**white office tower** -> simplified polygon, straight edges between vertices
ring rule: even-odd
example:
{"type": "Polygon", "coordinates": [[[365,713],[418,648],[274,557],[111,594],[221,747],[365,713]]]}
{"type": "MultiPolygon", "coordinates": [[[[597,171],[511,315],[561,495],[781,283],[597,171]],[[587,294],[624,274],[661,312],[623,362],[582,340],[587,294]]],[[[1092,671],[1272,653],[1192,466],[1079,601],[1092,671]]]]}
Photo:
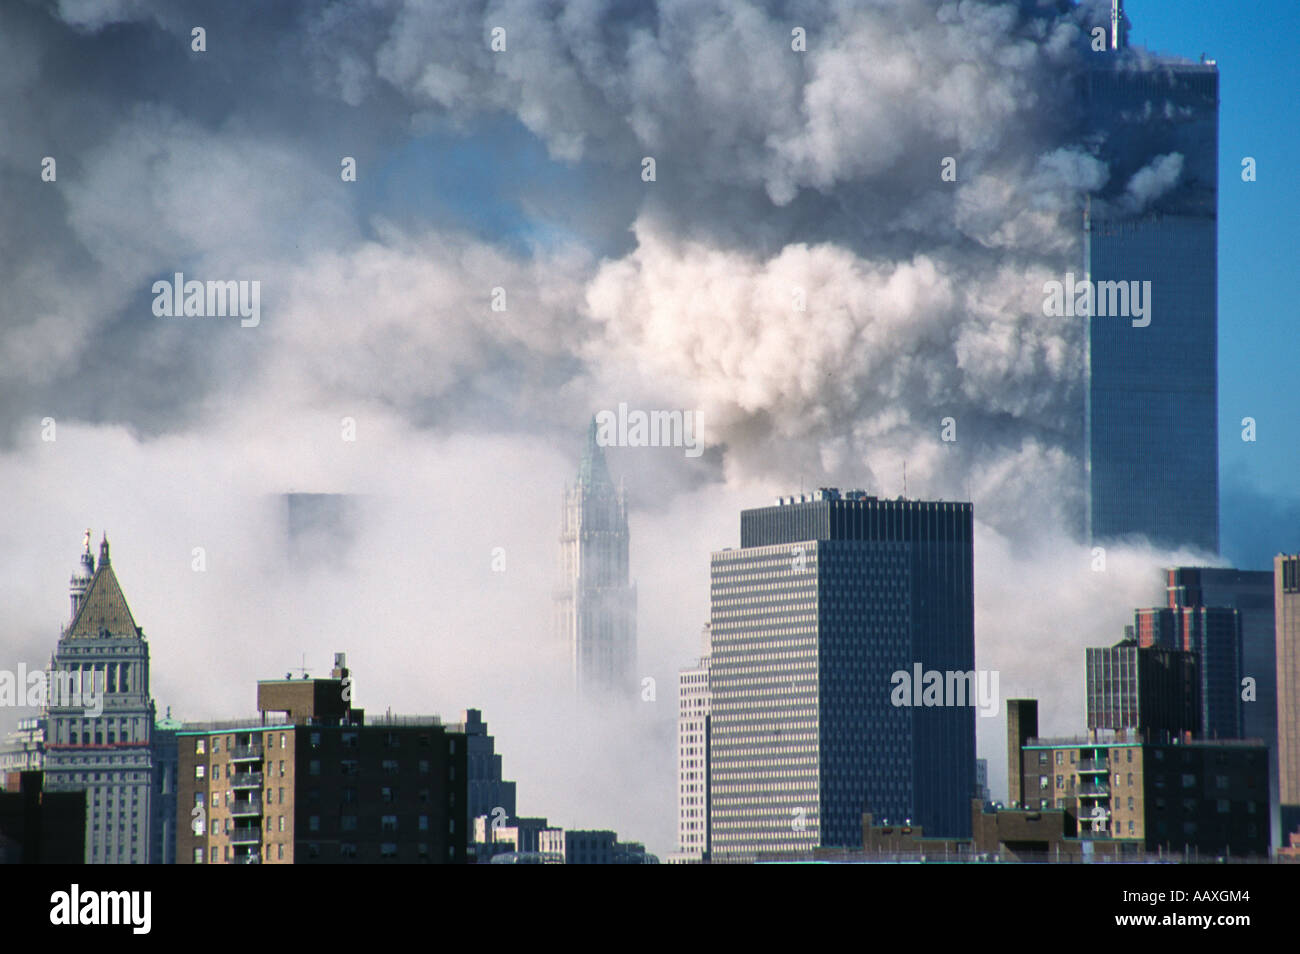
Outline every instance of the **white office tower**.
{"type": "Polygon", "coordinates": [[[710,647],[710,625],[705,623],[702,634],[702,654],[697,666],[680,672],[679,681],[678,754],[679,852],[669,856],[670,863],[700,863],[709,857],[709,788],[708,775],[710,704],[709,681],[710,647]]]}
{"type": "Polygon", "coordinates": [[[577,480],[564,496],[560,542],[560,583],[556,596],[557,632],[569,649],[573,684],[582,699],[635,701],[635,587],[629,580],[629,538],[625,494],[612,483],[597,436],[597,425],[593,417],[577,480]]]}

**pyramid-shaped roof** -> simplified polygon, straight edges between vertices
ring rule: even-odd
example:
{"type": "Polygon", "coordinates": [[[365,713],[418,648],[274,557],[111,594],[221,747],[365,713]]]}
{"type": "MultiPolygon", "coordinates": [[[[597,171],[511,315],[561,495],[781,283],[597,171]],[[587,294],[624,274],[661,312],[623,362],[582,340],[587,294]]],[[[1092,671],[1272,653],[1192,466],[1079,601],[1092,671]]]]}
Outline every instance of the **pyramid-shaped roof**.
{"type": "Polygon", "coordinates": [[[98,638],[105,629],[110,636],[135,638],[138,634],[137,628],[112,567],[107,557],[106,545],[101,551],[101,559],[86,593],[67,631],[67,636],[75,638],[98,638]]]}
{"type": "Polygon", "coordinates": [[[614,490],[613,483],[608,471],[603,451],[598,440],[598,427],[594,415],[589,426],[586,445],[580,463],[578,483],[586,490],[614,490]]]}

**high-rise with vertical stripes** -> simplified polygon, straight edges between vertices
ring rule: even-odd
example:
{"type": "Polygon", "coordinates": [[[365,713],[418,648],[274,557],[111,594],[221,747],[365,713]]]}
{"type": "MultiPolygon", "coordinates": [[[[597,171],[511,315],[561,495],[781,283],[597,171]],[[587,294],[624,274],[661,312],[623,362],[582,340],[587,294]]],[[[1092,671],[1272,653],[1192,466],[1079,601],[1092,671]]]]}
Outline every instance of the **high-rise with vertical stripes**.
{"type": "Polygon", "coordinates": [[[744,860],[763,853],[861,846],[863,813],[924,826],[927,836],[968,837],[975,775],[975,710],[969,706],[899,707],[890,696],[893,673],[914,669],[971,672],[974,666],[972,506],[968,503],[878,499],[861,491],[826,489],[741,513],[741,546],[712,553],[709,766],[711,855],[715,861],[744,860]]]}
{"type": "Polygon", "coordinates": [[[597,424],[592,418],[576,482],[564,493],[560,541],[560,583],[556,593],[556,622],[559,638],[568,649],[573,685],[580,696],[589,700],[632,699],[634,687],[636,591],[629,578],[629,536],[625,492],[612,482],[597,435],[597,424]]]}

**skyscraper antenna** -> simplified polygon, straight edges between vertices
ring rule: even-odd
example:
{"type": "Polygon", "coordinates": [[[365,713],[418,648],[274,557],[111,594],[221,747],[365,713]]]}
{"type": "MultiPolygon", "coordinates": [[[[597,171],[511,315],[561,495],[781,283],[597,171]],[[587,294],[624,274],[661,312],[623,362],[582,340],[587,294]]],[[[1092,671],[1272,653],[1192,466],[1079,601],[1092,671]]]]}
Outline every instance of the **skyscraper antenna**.
{"type": "Polygon", "coordinates": [[[904,459],[903,464],[903,495],[906,500],[907,494],[906,467],[906,462],[904,459]]]}

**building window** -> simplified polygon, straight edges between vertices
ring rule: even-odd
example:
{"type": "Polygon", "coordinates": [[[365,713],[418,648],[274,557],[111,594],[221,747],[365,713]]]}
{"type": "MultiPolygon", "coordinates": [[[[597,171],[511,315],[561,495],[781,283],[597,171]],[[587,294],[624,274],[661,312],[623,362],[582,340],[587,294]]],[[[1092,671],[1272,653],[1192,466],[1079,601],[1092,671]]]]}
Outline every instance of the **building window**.
{"type": "Polygon", "coordinates": [[[358,826],[358,817],[355,815],[342,815],[340,818],[340,831],[356,831],[358,826]]]}
{"type": "Polygon", "coordinates": [[[1130,764],[1133,760],[1133,752],[1131,748],[1126,751],[1127,758],[1126,761],[1130,764]]]}
{"type": "Polygon", "coordinates": [[[319,760],[311,760],[309,763],[309,774],[313,776],[319,776],[321,771],[321,764],[319,760]]]}
{"type": "Polygon", "coordinates": [[[382,771],[387,775],[398,774],[399,770],[399,763],[395,760],[384,760],[381,764],[382,771]]]}
{"type": "Polygon", "coordinates": [[[284,847],[283,843],[277,844],[277,860],[284,860],[284,847]]]}
{"type": "Polygon", "coordinates": [[[202,764],[195,765],[195,779],[203,779],[205,776],[206,766],[202,764]]]}
{"type": "Polygon", "coordinates": [[[342,843],[340,846],[340,853],[342,857],[351,858],[355,858],[357,855],[357,846],[353,843],[342,843]]]}
{"type": "Polygon", "coordinates": [[[419,760],[418,765],[418,770],[420,774],[428,774],[430,770],[430,762],[427,760],[419,760]]]}
{"type": "Polygon", "coordinates": [[[280,748],[283,749],[286,747],[286,733],[280,733],[280,748]]]}
{"type": "Polygon", "coordinates": [[[219,862],[218,848],[214,846],[210,850],[210,862],[215,864],[219,862]]]}
{"type": "Polygon", "coordinates": [[[386,787],[381,787],[381,801],[388,803],[395,801],[395,788],[384,786],[386,787]]]}
{"type": "Polygon", "coordinates": [[[1192,774],[1182,774],[1182,786],[1185,788],[1192,788],[1195,784],[1195,776],[1192,774]]]}
{"type": "Polygon", "coordinates": [[[195,754],[200,755],[205,755],[205,740],[201,738],[196,740],[195,747],[195,754]]]}
{"type": "Polygon", "coordinates": [[[320,830],[320,817],[317,815],[309,816],[309,831],[316,832],[320,830]]]}
{"type": "Polygon", "coordinates": [[[285,832],[285,823],[283,815],[278,815],[278,828],[279,832],[285,832]]]}
{"type": "Polygon", "coordinates": [[[1217,800],[1217,813],[1226,814],[1230,813],[1231,808],[1230,801],[1226,799],[1217,800]]]}
{"type": "Polygon", "coordinates": [[[1134,810],[1135,804],[1134,797],[1129,796],[1127,802],[1127,806],[1128,810],[1134,810]]]}
{"type": "Polygon", "coordinates": [[[381,831],[388,832],[393,832],[397,830],[398,825],[397,820],[397,816],[393,815],[384,815],[381,819],[381,831]]]}
{"type": "Polygon", "coordinates": [[[310,735],[310,745],[312,749],[319,749],[321,742],[321,733],[317,732],[312,732],[310,735]]]}
{"type": "Polygon", "coordinates": [[[381,843],[381,850],[380,852],[381,858],[390,859],[397,857],[397,846],[393,843],[381,843]]]}
{"type": "Polygon", "coordinates": [[[418,829],[421,831],[425,831],[429,830],[429,820],[427,815],[418,815],[418,829]]]}
{"type": "Polygon", "coordinates": [[[1060,751],[1055,752],[1056,759],[1056,763],[1058,766],[1063,764],[1064,753],[1060,751]]]}
{"type": "MultiPolygon", "coordinates": [[[[204,849],[201,847],[193,849],[193,864],[200,864],[204,863],[204,849]]],[[[98,846],[96,846],[97,851],[98,846]]]]}

